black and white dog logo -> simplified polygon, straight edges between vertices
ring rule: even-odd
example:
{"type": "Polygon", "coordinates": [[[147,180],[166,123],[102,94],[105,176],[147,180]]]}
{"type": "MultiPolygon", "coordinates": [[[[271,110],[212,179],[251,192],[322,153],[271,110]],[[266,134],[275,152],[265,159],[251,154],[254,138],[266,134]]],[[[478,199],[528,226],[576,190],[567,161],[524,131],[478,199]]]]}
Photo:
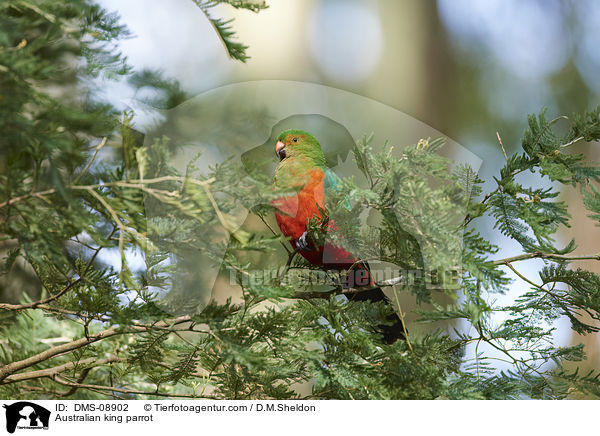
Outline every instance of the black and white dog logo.
{"type": "Polygon", "coordinates": [[[31,402],[22,401],[8,405],[4,405],[6,416],[6,428],[9,433],[14,433],[15,429],[48,429],[50,416],[51,412],[43,407],[31,402]]]}

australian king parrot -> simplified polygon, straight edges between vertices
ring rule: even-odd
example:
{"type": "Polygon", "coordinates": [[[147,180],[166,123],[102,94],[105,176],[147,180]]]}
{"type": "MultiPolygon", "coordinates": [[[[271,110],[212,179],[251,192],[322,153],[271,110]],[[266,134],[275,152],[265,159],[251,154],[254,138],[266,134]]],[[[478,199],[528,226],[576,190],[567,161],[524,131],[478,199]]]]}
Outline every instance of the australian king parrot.
{"type": "MultiPolygon", "coordinates": [[[[327,165],[326,158],[318,141],[310,134],[301,130],[291,129],[281,133],[277,139],[275,151],[280,161],[275,171],[274,186],[283,189],[296,189],[296,194],[278,198],[273,203],[277,210],[275,214],[277,223],[284,236],[288,238],[293,248],[309,262],[326,270],[342,270],[346,276],[345,285],[361,291],[350,294],[353,301],[387,301],[383,291],[374,284],[367,262],[359,260],[344,246],[343,235],[336,237],[335,243],[327,239],[320,245],[315,243],[307,231],[308,221],[316,217],[326,222],[325,231],[336,231],[337,227],[332,218],[321,216],[327,213],[327,198],[340,182],[339,178],[327,165]]],[[[395,313],[387,317],[391,325],[379,325],[378,329],[387,343],[392,343],[404,335],[403,324],[395,313]]]]}

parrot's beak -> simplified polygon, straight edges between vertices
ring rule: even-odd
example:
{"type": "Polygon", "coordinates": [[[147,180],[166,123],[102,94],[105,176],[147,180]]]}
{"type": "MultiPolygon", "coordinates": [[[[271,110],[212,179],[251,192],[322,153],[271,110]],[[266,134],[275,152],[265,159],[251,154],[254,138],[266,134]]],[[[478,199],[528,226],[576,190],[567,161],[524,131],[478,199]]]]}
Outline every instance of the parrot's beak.
{"type": "Polygon", "coordinates": [[[279,141],[276,144],[275,149],[276,153],[280,160],[280,161],[284,159],[286,156],[285,148],[285,144],[283,142],[279,141]]]}

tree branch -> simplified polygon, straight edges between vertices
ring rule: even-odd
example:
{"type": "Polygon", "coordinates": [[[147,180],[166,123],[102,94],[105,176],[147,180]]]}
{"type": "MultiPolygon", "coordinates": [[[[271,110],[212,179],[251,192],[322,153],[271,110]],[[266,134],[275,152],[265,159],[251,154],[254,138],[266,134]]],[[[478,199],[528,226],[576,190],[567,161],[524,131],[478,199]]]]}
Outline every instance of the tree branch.
{"type": "MultiPolygon", "coordinates": [[[[146,185],[159,183],[167,181],[174,181],[182,183],[188,182],[200,186],[205,186],[209,185],[215,181],[215,178],[211,178],[206,180],[200,180],[179,176],[163,176],[151,179],[139,179],[127,181],[117,181],[88,185],[73,185],[69,187],[69,189],[76,190],[86,190],[99,188],[112,187],[134,188],[141,189],[146,185]]],[[[56,189],[52,188],[47,190],[25,194],[8,200],[4,202],[0,203],[0,209],[5,207],[32,197],[42,198],[46,195],[57,193],[56,189]]]]}
{"type": "Polygon", "coordinates": [[[76,285],[82,281],[82,278],[80,278],[70,283],[63,289],[56,294],[44,299],[30,303],[24,304],[16,304],[0,303],[0,309],[9,310],[20,310],[37,308],[44,305],[57,299],[63,295],[76,285]]]}
{"type": "Polygon", "coordinates": [[[101,148],[103,148],[107,141],[107,137],[104,137],[101,141],[95,148],[93,155],[85,167],[79,174],[76,178],[74,182],[75,183],[77,183],[90,167],[94,161],[97,156],[97,155],[101,148]]]}
{"type": "Polygon", "coordinates": [[[94,357],[89,358],[77,361],[69,362],[55,367],[39,370],[30,371],[11,375],[5,378],[0,384],[9,384],[44,377],[53,377],[58,374],[81,366],[94,365],[83,369],[91,370],[91,369],[105,364],[125,360],[114,356],[107,358],[98,360],[94,357]]]}
{"type": "MultiPolygon", "coordinates": [[[[167,393],[156,391],[151,392],[132,389],[122,388],[107,386],[88,384],[77,383],[64,379],[59,376],[55,376],[54,381],[63,385],[78,388],[82,388],[91,390],[108,391],[111,393],[116,393],[114,392],[137,395],[144,395],[164,397],[183,398],[198,399],[196,398],[212,399],[216,399],[215,397],[198,395],[167,393]]],[[[110,395],[108,392],[106,395],[110,395]]]]}
{"type": "Polygon", "coordinates": [[[355,289],[357,288],[339,289],[337,288],[333,290],[329,291],[303,292],[298,292],[291,298],[308,300],[316,298],[329,299],[333,295],[354,295],[371,291],[383,287],[393,286],[401,282],[406,277],[401,276],[375,283],[374,287],[355,289]]]}
{"type": "Polygon", "coordinates": [[[67,343],[56,346],[30,357],[22,360],[10,363],[4,366],[0,367],[0,383],[12,374],[18,371],[29,367],[58,355],[68,353],[91,344],[110,337],[123,334],[138,333],[143,333],[156,328],[163,328],[168,327],[185,322],[190,320],[190,316],[181,316],[169,322],[163,321],[151,324],[133,325],[120,328],[111,328],[100,332],[96,334],[87,336],[67,343]]]}
{"type": "MultiPolygon", "coordinates": [[[[89,260],[83,272],[79,278],[67,285],[64,289],[49,297],[35,302],[24,304],[16,304],[0,303],[0,309],[9,310],[20,310],[40,308],[48,308],[47,304],[58,299],[76,285],[84,280],[87,273],[91,267],[94,261],[103,247],[100,246],[94,250],[94,253],[89,260]]],[[[107,238],[109,240],[116,231],[117,227],[115,226],[107,238]]],[[[76,314],[75,312],[68,314],[76,314]]]]}
{"type": "Polygon", "coordinates": [[[600,260],[600,254],[596,255],[572,256],[558,254],[538,252],[531,253],[527,253],[520,255],[503,259],[496,260],[492,262],[495,265],[502,265],[516,261],[527,260],[536,258],[549,259],[563,261],[592,260],[600,260]]]}

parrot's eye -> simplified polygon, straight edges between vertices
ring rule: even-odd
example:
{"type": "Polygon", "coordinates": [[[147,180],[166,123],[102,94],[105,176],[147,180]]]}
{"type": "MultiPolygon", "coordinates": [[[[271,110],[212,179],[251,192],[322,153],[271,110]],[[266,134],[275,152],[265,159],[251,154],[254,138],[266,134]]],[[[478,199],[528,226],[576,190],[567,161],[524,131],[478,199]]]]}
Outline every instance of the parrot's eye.
{"type": "Polygon", "coordinates": [[[293,140],[293,142],[297,142],[297,138],[295,137],[291,140],[293,140]]]}

